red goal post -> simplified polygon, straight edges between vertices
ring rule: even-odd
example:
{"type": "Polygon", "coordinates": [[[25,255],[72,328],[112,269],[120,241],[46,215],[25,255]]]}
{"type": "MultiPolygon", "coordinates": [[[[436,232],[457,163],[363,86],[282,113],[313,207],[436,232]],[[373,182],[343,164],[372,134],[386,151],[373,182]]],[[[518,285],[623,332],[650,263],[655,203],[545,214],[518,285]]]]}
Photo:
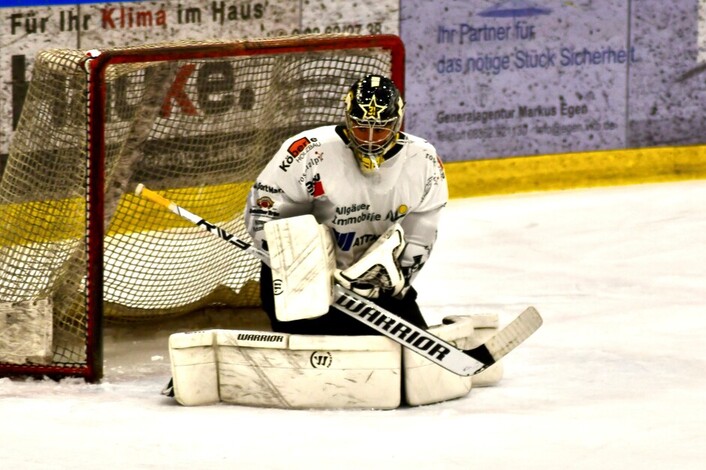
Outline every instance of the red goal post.
{"type": "Polygon", "coordinates": [[[79,376],[94,382],[103,376],[103,323],[141,320],[187,314],[213,305],[238,307],[258,305],[258,262],[237,250],[227,250],[188,225],[131,194],[140,182],[246,238],[242,217],[246,193],[258,173],[285,138],[304,129],[343,121],[342,98],[351,83],[367,72],[390,76],[404,90],[404,46],[397,35],[347,36],[315,35],[238,41],[192,41],[88,51],[66,50],[43,51],[36,58],[31,82],[0,187],[0,376],[19,375],[79,376]]]}

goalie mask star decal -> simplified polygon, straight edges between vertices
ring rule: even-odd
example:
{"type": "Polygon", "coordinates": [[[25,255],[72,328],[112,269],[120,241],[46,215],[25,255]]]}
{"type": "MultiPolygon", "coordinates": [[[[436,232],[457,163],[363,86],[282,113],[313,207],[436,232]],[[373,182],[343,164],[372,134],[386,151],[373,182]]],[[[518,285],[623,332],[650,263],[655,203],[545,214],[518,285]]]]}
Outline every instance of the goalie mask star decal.
{"type": "Polygon", "coordinates": [[[376,101],[376,97],[374,95],[368,104],[359,104],[360,107],[364,112],[362,119],[373,119],[377,120],[380,119],[380,114],[389,106],[378,105],[376,101]]]}

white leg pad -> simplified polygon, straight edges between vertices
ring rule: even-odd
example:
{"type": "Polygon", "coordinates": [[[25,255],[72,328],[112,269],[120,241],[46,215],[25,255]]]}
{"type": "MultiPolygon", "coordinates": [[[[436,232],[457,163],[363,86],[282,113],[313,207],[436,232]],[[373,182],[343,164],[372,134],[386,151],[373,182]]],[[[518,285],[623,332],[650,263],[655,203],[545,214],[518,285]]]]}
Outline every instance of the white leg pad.
{"type": "MultiPolygon", "coordinates": [[[[470,392],[472,385],[472,377],[462,377],[446,370],[410,350],[406,349],[403,352],[404,382],[405,396],[407,404],[414,406],[434,403],[461,397],[466,395],[470,392]]],[[[447,325],[439,325],[430,327],[429,331],[452,344],[457,345],[459,341],[473,335],[474,327],[470,317],[466,317],[447,325]]]]}
{"type": "Polygon", "coordinates": [[[398,407],[401,401],[400,383],[401,379],[401,350],[400,345],[385,337],[379,336],[317,336],[280,334],[284,339],[280,343],[263,344],[259,340],[245,343],[241,339],[250,335],[262,335],[261,332],[222,331],[217,334],[219,364],[220,394],[224,402],[257,406],[300,409],[319,408],[339,409],[354,408],[367,408],[390,409],[398,407]]]}
{"type": "MultiPolygon", "coordinates": [[[[501,381],[503,370],[501,362],[472,377],[457,376],[383,336],[309,336],[245,330],[210,330],[188,333],[177,333],[170,336],[169,342],[175,397],[180,404],[190,406],[223,402],[243,405],[300,409],[318,408],[331,409],[361,408],[392,409],[401,404],[401,367],[404,367],[404,389],[407,404],[417,406],[466,396],[473,386],[489,386],[501,381]]],[[[498,327],[497,315],[447,316],[444,324],[431,327],[430,331],[462,349],[470,349],[484,342],[496,332],[498,327]]]]}
{"type": "MultiPolygon", "coordinates": [[[[471,316],[474,323],[474,334],[472,338],[468,338],[468,342],[462,347],[465,349],[471,349],[485,342],[498,332],[499,320],[497,314],[475,314],[471,316]]],[[[496,384],[502,379],[504,372],[502,360],[472,377],[473,387],[478,387],[491,386],[496,384]]]]}
{"type": "Polygon", "coordinates": [[[321,408],[334,409],[359,408],[393,409],[399,407],[401,400],[401,346],[384,336],[308,336],[244,330],[212,330],[196,335],[201,340],[190,339],[190,346],[185,340],[173,341],[180,346],[177,354],[171,353],[175,396],[180,404],[191,405],[212,403],[219,400],[228,403],[254,406],[299,409],[321,408]]]}
{"type": "MultiPolygon", "coordinates": [[[[502,376],[502,367],[499,363],[472,377],[465,377],[454,374],[431,362],[410,350],[404,348],[403,353],[404,380],[405,394],[407,404],[414,406],[434,403],[462,397],[469,393],[473,385],[482,386],[497,383],[502,376]],[[490,371],[490,375],[484,375],[490,371]]],[[[470,316],[454,316],[444,318],[444,324],[432,326],[429,330],[441,338],[462,349],[470,349],[482,343],[497,330],[497,315],[474,315],[470,316]]]]}
{"type": "Polygon", "coordinates": [[[198,331],[196,332],[171,334],[169,340],[169,348],[175,397],[178,403],[188,406],[204,405],[216,403],[220,401],[219,395],[217,366],[216,362],[215,335],[213,331],[198,331]]]}

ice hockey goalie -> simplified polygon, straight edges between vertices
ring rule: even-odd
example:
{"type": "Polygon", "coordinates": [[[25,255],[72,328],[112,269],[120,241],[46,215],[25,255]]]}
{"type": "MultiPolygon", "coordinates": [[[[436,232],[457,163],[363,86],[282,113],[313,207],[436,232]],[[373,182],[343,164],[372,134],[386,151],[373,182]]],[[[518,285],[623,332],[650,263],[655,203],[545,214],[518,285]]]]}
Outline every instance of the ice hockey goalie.
{"type": "Polygon", "coordinates": [[[309,129],[286,140],[254,182],[245,206],[245,224],[256,248],[269,252],[269,263],[262,263],[260,282],[262,306],[271,321],[272,332],[238,331],[213,331],[175,335],[170,340],[175,396],[181,404],[224,402],[290,408],[395,408],[402,403],[425,404],[462,396],[470,392],[472,379],[477,384],[496,382],[502,373],[499,364],[473,379],[452,374],[372,330],[369,326],[331,306],[334,281],[418,327],[431,330],[438,336],[466,349],[497,328],[497,317],[451,317],[442,324],[429,327],[417,304],[413,280],[432,253],[440,215],[449,197],[444,169],[432,143],[401,130],[405,104],[394,82],[381,75],[368,75],[356,81],[342,99],[346,123],[309,129]]]}

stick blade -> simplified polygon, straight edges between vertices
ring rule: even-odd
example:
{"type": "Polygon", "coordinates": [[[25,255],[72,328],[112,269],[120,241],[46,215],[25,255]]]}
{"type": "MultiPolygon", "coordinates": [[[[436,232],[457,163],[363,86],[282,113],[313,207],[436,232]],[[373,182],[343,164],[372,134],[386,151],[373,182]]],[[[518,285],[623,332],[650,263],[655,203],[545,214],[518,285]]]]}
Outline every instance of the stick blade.
{"type": "Polygon", "coordinates": [[[521,314],[484,344],[472,350],[466,351],[467,354],[479,360],[488,366],[494,364],[518,346],[534,333],[543,323],[543,320],[538,311],[533,307],[529,307],[521,313],[521,314]]]}

